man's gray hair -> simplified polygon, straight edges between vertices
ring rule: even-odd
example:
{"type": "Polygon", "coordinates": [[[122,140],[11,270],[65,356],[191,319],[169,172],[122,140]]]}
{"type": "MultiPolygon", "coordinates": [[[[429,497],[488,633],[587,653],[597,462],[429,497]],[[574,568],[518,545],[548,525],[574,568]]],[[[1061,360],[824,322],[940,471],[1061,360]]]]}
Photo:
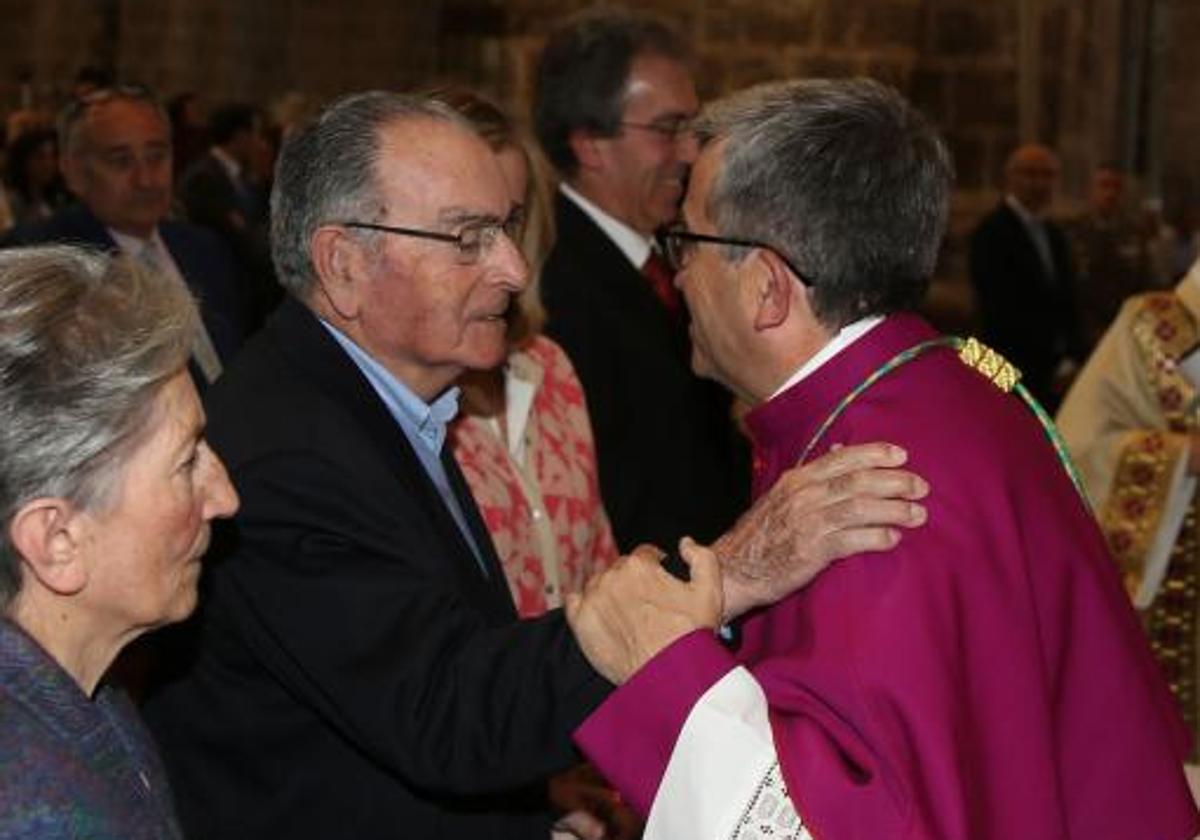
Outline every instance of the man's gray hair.
{"type": "Polygon", "coordinates": [[[574,177],[580,167],[570,143],[571,133],[581,129],[599,137],[614,137],[622,131],[621,123],[632,65],[640,56],[661,56],[689,65],[693,56],[687,41],[668,24],[649,13],[601,6],[577,13],[563,20],[549,35],[537,65],[532,113],[535,132],[548,158],[564,177],[574,177]]]}
{"type": "Polygon", "coordinates": [[[39,497],[61,497],[84,509],[101,509],[112,500],[124,458],[146,428],[157,393],[166,380],[184,369],[199,322],[196,304],[183,284],[163,281],[127,260],[66,245],[0,250],[0,522],[0,612],[20,587],[20,564],[8,530],[21,506],[39,497]]]}
{"type": "Polygon", "coordinates": [[[927,290],[947,221],[953,168],[947,149],[931,123],[892,88],[867,79],[785,81],[757,86],[709,105],[695,126],[702,143],[727,141],[722,153],[723,165],[710,194],[707,212],[721,235],[766,242],[785,256],[812,286],[814,311],[824,325],[836,328],[863,317],[917,307],[927,290]]]}
{"type": "Polygon", "coordinates": [[[324,224],[349,221],[374,222],[381,220],[387,209],[378,188],[377,167],[382,129],[395,122],[422,119],[453,123],[475,134],[471,124],[448,105],[426,97],[383,91],[374,91],[345,96],[331,103],[310,122],[286,139],[277,162],[271,200],[271,253],[281,285],[299,298],[306,299],[317,279],[309,248],[313,233],[324,224]]]}

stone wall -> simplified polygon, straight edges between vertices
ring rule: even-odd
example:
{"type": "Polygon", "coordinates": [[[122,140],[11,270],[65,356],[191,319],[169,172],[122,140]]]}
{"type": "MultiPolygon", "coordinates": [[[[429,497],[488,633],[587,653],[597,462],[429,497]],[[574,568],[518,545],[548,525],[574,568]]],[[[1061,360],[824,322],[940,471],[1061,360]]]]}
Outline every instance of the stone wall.
{"type": "MultiPolygon", "coordinates": [[[[1093,161],[1120,155],[1116,117],[1122,103],[1124,9],[1154,5],[1169,10],[1170,25],[1162,55],[1168,80],[1162,100],[1168,160],[1191,158],[1186,139],[1200,118],[1194,108],[1192,43],[1200,33],[1200,4],[1181,0],[690,0],[645,0],[645,5],[676,23],[696,44],[701,94],[710,97],[764,79],[796,75],[870,75],[898,86],[940,122],[957,156],[960,188],[969,205],[991,197],[1003,157],[1018,139],[1019,6],[1037,7],[1041,37],[1040,136],[1065,151],[1068,194],[1078,195],[1093,161]]],[[[12,108],[22,100],[21,78],[29,78],[24,94],[46,104],[58,101],[76,69],[87,62],[108,65],[121,77],[150,83],[166,94],[201,89],[213,99],[248,98],[266,101],[293,89],[319,99],[353,88],[408,85],[432,76],[453,77],[484,87],[518,112],[527,107],[534,61],[548,28],[563,14],[589,4],[576,0],[431,0],[421,3],[367,0],[337,4],[307,0],[0,0],[6,24],[0,31],[0,106],[12,108]]]]}
{"type": "MultiPolygon", "coordinates": [[[[1115,157],[1145,174],[1152,195],[1164,184],[1180,189],[1200,190],[1200,157],[1193,154],[1191,141],[1200,129],[1200,113],[1194,106],[1200,84],[1200,54],[1192,47],[1200,37],[1200,4],[1192,0],[642,0],[642,4],[674,22],[695,42],[701,95],[714,96],[770,77],[870,75],[893,84],[917,102],[942,128],[955,155],[959,175],[954,220],[938,291],[952,311],[968,308],[961,282],[963,234],[996,199],[1004,156],[1021,137],[1022,102],[1034,102],[1029,133],[1061,150],[1064,163],[1063,210],[1081,202],[1092,165],[1115,157]],[[1020,59],[1031,36],[1038,47],[1020,59]]],[[[239,98],[267,101],[289,91],[303,91],[313,102],[355,88],[409,85],[432,77],[453,78],[483,87],[519,114],[527,110],[534,62],[548,29],[561,15],[590,4],[577,0],[348,0],[339,4],[310,0],[1,0],[0,107],[13,108],[26,99],[48,104],[59,101],[76,69],[87,62],[111,67],[123,78],[148,82],[166,93],[201,90],[212,100],[239,98]]]]}
{"type": "Polygon", "coordinates": [[[1157,88],[1158,98],[1154,115],[1157,123],[1155,135],[1161,151],[1158,176],[1164,199],[1187,199],[1200,202],[1200,155],[1197,151],[1200,129],[1200,50],[1195,49],[1200,42],[1200,4],[1189,0],[1174,0],[1161,21],[1159,30],[1155,35],[1155,48],[1161,51],[1162,67],[1157,88]]]}

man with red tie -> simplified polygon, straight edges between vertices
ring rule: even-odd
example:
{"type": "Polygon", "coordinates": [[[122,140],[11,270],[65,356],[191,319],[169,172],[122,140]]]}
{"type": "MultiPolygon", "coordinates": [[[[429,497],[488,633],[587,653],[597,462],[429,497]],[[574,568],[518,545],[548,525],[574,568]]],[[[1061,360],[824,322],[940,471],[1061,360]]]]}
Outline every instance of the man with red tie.
{"type": "Polygon", "coordinates": [[[729,396],[691,373],[686,309],[655,241],[655,233],[675,218],[696,149],[689,125],[699,106],[689,65],[690,53],[678,35],[656,18],[603,9],[571,18],[551,35],[539,64],[533,119],[540,142],[563,178],[556,208],[557,242],[543,267],[542,290],[548,314],[547,333],[565,348],[583,384],[595,434],[602,496],[622,552],[644,542],[673,546],[684,533],[706,540],[720,533],[746,504],[747,494],[745,447],[731,422],[729,396]]]}

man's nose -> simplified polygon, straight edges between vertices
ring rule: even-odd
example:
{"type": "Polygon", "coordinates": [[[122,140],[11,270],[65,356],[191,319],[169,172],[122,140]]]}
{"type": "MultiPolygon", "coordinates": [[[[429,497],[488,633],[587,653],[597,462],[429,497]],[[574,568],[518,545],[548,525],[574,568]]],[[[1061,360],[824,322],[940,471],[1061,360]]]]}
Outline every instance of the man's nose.
{"type": "Polygon", "coordinates": [[[499,271],[499,279],[515,293],[523,291],[529,283],[529,269],[528,264],[518,244],[504,232],[494,242],[489,258],[493,260],[495,265],[499,271]]]}

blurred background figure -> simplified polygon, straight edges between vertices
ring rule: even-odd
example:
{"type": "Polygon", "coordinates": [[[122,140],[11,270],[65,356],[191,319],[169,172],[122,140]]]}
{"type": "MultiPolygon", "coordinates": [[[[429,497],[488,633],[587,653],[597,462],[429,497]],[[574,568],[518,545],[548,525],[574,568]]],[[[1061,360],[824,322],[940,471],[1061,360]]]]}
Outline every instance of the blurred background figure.
{"type": "Polygon", "coordinates": [[[1165,204],[1162,221],[1151,244],[1152,263],[1160,285],[1172,285],[1182,279],[1200,255],[1200,207],[1195,199],[1187,192],[1170,198],[1165,204]]]}
{"type": "Polygon", "coordinates": [[[55,243],[84,244],[107,251],[124,253],[170,282],[190,287],[200,302],[203,325],[195,336],[192,373],[201,388],[215,380],[245,338],[249,315],[240,295],[234,265],[228,250],[214,234],[200,228],[168,219],[172,204],[171,135],[167,115],[153,92],[139,85],[100,89],[65,106],[58,131],[63,177],[79,203],[59,210],[47,219],[15,226],[3,239],[3,246],[55,243]]]}
{"type": "Polygon", "coordinates": [[[172,97],[167,103],[167,112],[171,126],[172,146],[173,176],[177,179],[200,157],[205,154],[209,146],[206,112],[203,102],[195,91],[184,91],[172,97]]]}
{"type": "Polygon", "coordinates": [[[0,511],[0,774],[0,837],[181,838],[168,784],[152,743],[128,699],[105,676],[119,650],[146,631],[184,618],[195,609],[201,557],[207,545],[211,519],[232,515],[238,500],[223,467],[202,437],[204,416],[185,367],[199,315],[184,286],[163,283],[130,262],[66,246],[5,251],[0,258],[0,511]]]}
{"type": "Polygon", "coordinates": [[[1155,286],[1148,242],[1144,227],[1127,209],[1125,198],[1125,174],[1116,163],[1104,163],[1092,175],[1087,210],[1066,223],[1077,270],[1075,292],[1084,349],[1088,353],[1097,344],[1127,297],[1155,286]]]}
{"type": "Polygon", "coordinates": [[[24,134],[41,129],[54,127],[54,118],[53,113],[39,108],[20,108],[9,113],[5,120],[5,129],[7,141],[10,146],[16,139],[24,134]]]}
{"type": "Polygon", "coordinates": [[[996,208],[982,220],[971,236],[969,247],[969,269],[982,331],[982,339],[1021,370],[1025,384],[1043,405],[1053,411],[1083,355],[1074,296],[1075,278],[1068,241],[1061,228],[1047,217],[1058,181],[1059,163],[1055,152],[1042,145],[1030,142],[1013,150],[1005,165],[1005,194],[996,208]]]}
{"type": "Polygon", "coordinates": [[[1197,477],[1200,473],[1200,362],[1195,351],[1200,339],[1200,266],[1198,262],[1173,290],[1146,293],[1128,299],[1068,393],[1056,421],[1087,488],[1088,495],[1132,600],[1140,611],[1154,652],[1195,738],[1200,735],[1200,586],[1200,511],[1197,507],[1197,477]]]}
{"type": "Polygon", "coordinates": [[[14,224],[33,222],[47,219],[68,202],[69,196],[59,170],[57,137],[53,128],[37,128],[20,135],[9,146],[4,181],[4,185],[14,224]]]}
{"type": "Polygon", "coordinates": [[[619,548],[627,552],[644,542],[673,547],[684,534],[706,542],[727,527],[748,503],[749,448],[731,420],[731,395],[693,373],[687,311],[654,235],[676,218],[696,146],[689,122],[700,108],[692,73],[692,50],[682,35],[651,14],[602,7],[571,16],[551,31],[537,65],[532,119],[540,144],[562,179],[554,204],[556,239],[542,272],[543,299],[548,313],[546,332],[566,349],[586,391],[595,436],[602,494],[619,548]]]}
{"type": "Polygon", "coordinates": [[[252,314],[252,328],[259,326],[282,298],[283,291],[275,279],[269,248],[267,194],[259,170],[259,158],[263,153],[262,118],[257,108],[247,103],[227,103],[213,109],[207,125],[212,146],[188,167],[179,184],[178,195],[190,222],[206,227],[219,235],[229,247],[238,265],[243,295],[252,314]]]}
{"type": "MultiPolygon", "coordinates": [[[[459,381],[463,395],[459,416],[451,427],[450,442],[497,550],[520,617],[530,619],[562,605],[564,593],[581,591],[588,578],[616,562],[618,552],[600,496],[594,443],[583,389],[563,349],[540,332],[545,316],[539,300],[538,273],[554,240],[547,173],[529,137],[496,105],[470,89],[449,87],[433,91],[431,95],[467,117],[496,154],[511,192],[513,209],[525,220],[517,240],[530,267],[530,283],[508,310],[508,356],[500,369],[467,372],[459,381]]],[[[580,767],[551,779],[551,797],[566,813],[564,826],[584,837],[611,837],[627,837],[636,831],[636,817],[619,805],[601,779],[590,768],[580,767]]]]}

